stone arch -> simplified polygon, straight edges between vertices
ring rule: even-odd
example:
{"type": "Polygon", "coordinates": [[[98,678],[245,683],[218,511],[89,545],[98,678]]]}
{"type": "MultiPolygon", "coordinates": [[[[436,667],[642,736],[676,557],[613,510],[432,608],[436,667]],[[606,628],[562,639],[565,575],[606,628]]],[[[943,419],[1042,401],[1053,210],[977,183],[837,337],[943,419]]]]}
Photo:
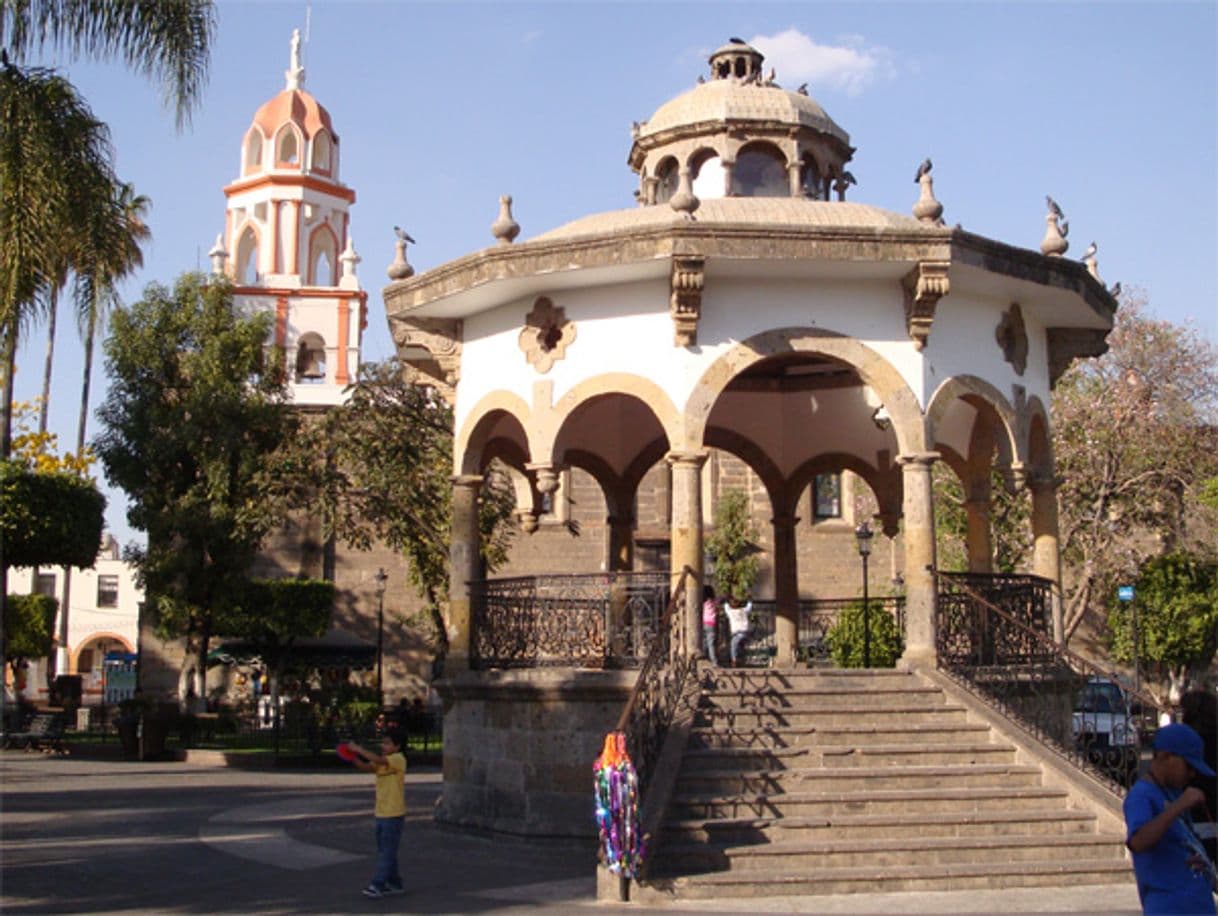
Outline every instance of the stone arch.
{"type": "Polygon", "coordinates": [[[926,426],[931,442],[935,440],[935,431],[954,401],[958,399],[963,400],[980,409],[987,407],[993,411],[1005,432],[1009,452],[1013,461],[1019,461],[1023,453],[1017,432],[1019,424],[1016,412],[1003,394],[994,386],[981,378],[970,375],[961,375],[949,379],[940,384],[929,400],[926,412],[926,426]]]}
{"type": "Polygon", "coordinates": [[[258,126],[254,124],[247,133],[243,151],[243,174],[262,169],[264,144],[264,137],[258,126]]]}
{"type": "Polygon", "coordinates": [[[499,391],[490,393],[478,402],[465,420],[454,440],[454,469],[457,474],[476,475],[482,472],[489,458],[485,460],[491,431],[496,424],[506,416],[515,421],[515,442],[527,455],[537,455],[535,437],[529,434],[532,424],[531,410],[521,397],[508,392],[499,391]]]}
{"type": "Polygon", "coordinates": [[[233,264],[233,280],[238,285],[251,285],[257,282],[262,272],[259,261],[260,241],[260,231],[255,221],[249,220],[235,233],[236,241],[233,264]]]}
{"type": "Polygon", "coordinates": [[[311,142],[311,157],[310,166],[312,171],[331,176],[333,172],[333,143],[328,132],[322,129],[315,134],[311,142]]]}
{"type": "Polygon", "coordinates": [[[1024,448],[1022,453],[1029,468],[1035,471],[1051,475],[1055,473],[1055,458],[1052,447],[1052,428],[1048,411],[1039,397],[1033,397],[1024,404],[1024,408],[1019,417],[1020,440],[1024,448]]]}
{"type": "Polygon", "coordinates": [[[766,453],[747,438],[732,431],[715,427],[708,427],[705,436],[704,445],[730,453],[745,463],[761,481],[770,499],[772,510],[777,513],[789,507],[784,506],[785,483],[780,472],[766,453]]]}
{"type": "Polygon", "coordinates": [[[553,453],[559,445],[563,430],[570,418],[584,405],[597,398],[608,396],[630,397],[644,404],[657,421],[672,448],[679,440],[680,418],[675,406],[665,390],[649,379],[634,374],[613,372],[592,377],[575,385],[554,403],[551,416],[544,429],[548,443],[545,453],[535,452],[535,461],[553,461],[557,457],[553,453]]]}
{"type": "Polygon", "coordinates": [[[303,151],[303,138],[295,126],[289,123],[284,125],[275,137],[274,146],[274,160],[276,167],[295,167],[301,164],[303,151]]]}
{"type": "Polygon", "coordinates": [[[79,661],[81,653],[99,642],[112,641],[120,643],[128,653],[135,653],[135,646],[125,637],[112,631],[92,632],[78,644],[75,648],[71,650],[69,670],[75,673],[79,673],[79,661]]]}
{"type": "Polygon", "coordinates": [[[743,197],[789,197],[791,193],[788,169],[788,156],[774,143],[767,140],[754,140],[743,145],[736,154],[733,172],[733,194],[743,197]]]}
{"type": "Polygon", "coordinates": [[[802,353],[821,355],[835,359],[853,368],[865,384],[876,392],[891,417],[893,431],[901,454],[926,452],[927,436],[922,414],[917,398],[896,369],[879,354],[855,338],[819,328],[799,327],[770,330],[738,342],[713,362],[703,373],[686,403],[682,418],[681,434],[673,439],[675,447],[685,450],[696,450],[701,446],[708,418],[716,402],[733,378],[757,362],[779,354],[802,353]]]}
{"type": "Polygon", "coordinates": [[[679,162],[673,155],[667,155],[659,160],[655,167],[654,176],[656,180],[655,204],[667,203],[676,192],[679,181],[679,162]]]}
{"type": "Polygon", "coordinates": [[[308,263],[307,284],[315,286],[337,286],[337,278],[339,243],[338,237],[328,223],[323,223],[314,229],[309,238],[308,249],[308,263]]]}

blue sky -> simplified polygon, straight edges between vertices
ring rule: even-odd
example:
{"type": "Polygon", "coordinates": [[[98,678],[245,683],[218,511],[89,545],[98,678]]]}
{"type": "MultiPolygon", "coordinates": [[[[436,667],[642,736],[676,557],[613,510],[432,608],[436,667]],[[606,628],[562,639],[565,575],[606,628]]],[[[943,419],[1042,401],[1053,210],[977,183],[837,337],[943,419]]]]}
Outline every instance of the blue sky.
{"type": "MultiPolygon", "coordinates": [[[[350,224],[371,309],[364,358],[381,359],[392,352],[380,292],[393,251],[392,225],[401,224],[418,240],[409,259],[421,271],[489,244],[499,194],[512,193],[523,240],[589,212],[630,207],[637,180],[626,164],[632,121],[647,119],[660,104],[694,86],[710,52],[734,35],[757,44],[788,89],[803,83],[858,148],[850,167],[859,182],[849,199],[907,213],[918,195],[912,176],[923,157],[930,156],[946,222],[1010,243],[1035,249],[1044,233],[1045,193],[1057,198],[1071,221],[1071,257],[1096,240],[1103,279],[1145,289],[1153,314],[1180,323],[1191,321],[1211,340],[1218,340],[1218,9],[1214,2],[724,3],[597,3],[221,2],[209,84],[189,127],[178,133],[155,88],[116,65],[71,65],[65,69],[112,131],[119,175],[153,200],[145,267],[123,290],[130,302],[149,281],[170,283],[181,271],[207,265],[206,253],[224,223],[223,186],[237,177],[241,139],[259,105],[283,89],[291,29],[303,26],[311,5],[306,87],[330,112],[341,141],[341,178],[358,193],[350,224]]],[[[51,421],[63,444],[74,444],[80,368],[79,335],[66,313],[59,323],[51,421]]],[[[40,387],[45,331],[35,325],[21,351],[16,396],[29,399],[40,387]]],[[[112,492],[108,523],[123,543],[135,536],[125,523],[121,493],[112,492]]],[[[100,365],[94,380],[95,406],[106,391],[100,365]]]]}

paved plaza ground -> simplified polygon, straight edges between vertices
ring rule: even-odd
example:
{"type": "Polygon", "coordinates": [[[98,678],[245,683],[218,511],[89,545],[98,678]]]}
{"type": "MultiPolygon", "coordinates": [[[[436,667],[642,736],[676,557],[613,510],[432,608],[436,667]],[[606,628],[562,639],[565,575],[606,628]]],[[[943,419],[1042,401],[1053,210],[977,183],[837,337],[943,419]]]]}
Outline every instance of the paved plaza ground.
{"type": "MultiPolygon", "coordinates": [[[[174,763],[143,763],[56,758],[10,751],[1,753],[0,909],[7,913],[498,913],[607,911],[632,914],[658,911],[595,901],[594,847],[588,844],[471,835],[437,826],[430,816],[441,787],[436,769],[411,771],[407,783],[408,818],[400,856],[408,893],[372,902],[359,896],[373,868],[374,841],[371,820],[371,778],[352,770],[252,771],[174,763]]],[[[881,914],[928,913],[1140,913],[1133,884],[1099,888],[1056,888],[1019,891],[694,901],[659,912],[797,912],[881,914]]]]}

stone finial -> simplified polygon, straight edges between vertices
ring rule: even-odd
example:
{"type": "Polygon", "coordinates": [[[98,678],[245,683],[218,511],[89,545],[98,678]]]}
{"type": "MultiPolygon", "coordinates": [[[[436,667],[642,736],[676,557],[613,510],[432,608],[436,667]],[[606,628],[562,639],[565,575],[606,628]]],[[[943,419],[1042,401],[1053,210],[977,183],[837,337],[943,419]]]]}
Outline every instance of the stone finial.
{"type": "Polygon", "coordinates": [[[691,172],[688,166],[682,166],[679,172],[679,182],[677,191],[673,194],[669,201],[671,208],[675,211],[685,214],[687,218],[692,218],[693,214],[700,206],[700,201],[694,194],[692,190],[692,183],[691,172]]]}
{"type": "Polygon", "coordinates": [[[408,238],[403,238],[400,234],[395,243],[395,255],[394,259],[387,269],[387,274],[390,279],[395,281],[407,279],[414,274],[414,269],[408,262],[406,256],[406,249],[408,242],[408,238]]]}
{"type": "Polygon", "coordinates": [[[1046,217],[1046,232],[1039,247],[1044,255],[1054,257],[1059,257],[1067,251],[1069,246],[1066,236],[1068,235],[1068,223],[1059,205],[1051,196],[1046,195],[1046,202],[1048,210],[1046,217]]]}
{"type": "Polygon", "coordinates": [[[208,253],[211,263],[211,271],[214,276],[220,276],[224,274],[228,254],[223,245],[222,234],[218,234],[214,245],[208,253]]]}
{"type": "Polygon", "coordinates": [[[531,534],[537,531],[539,527],[538,513],[528,510],[516,509],[515,513],[518,523],[522,531],[527,534],[531,534]]]}
{"type": "Polygon", "coordinates": [[[497,239],[501,245],[511,244],[520,231],[520,225],[514,220],[512,212],[512,196],[504,195],[499,197],[499,213],[498,217],[491,226],[492,235],[497,239]]]}
{"type": "Polygon", "coordinates": [[[943,225],[942,215],[944,207],[934,196],[933,181],[930,171],[930,160],[926,159],[918,171],[916,179],[920,186],[920,194],[919,198],[912,208],[913,215],[922,223],[939,226],[943,225]]]}
{"type": "Polygon", "coordinates": [[[353,239],[349,234],[346,246],[339,259],[341,266],[340,287],[351,288],[358,288],[358,280],[356,274],[357,266],[362,260],[354,248],[353,239]]]}
{"type": "Polygon", "coordinates": [[[305,77],[305,70],[302,63],[301,48],[301,36],[299,28],[292,31],[289,69],[285,71],[286,89],[290,91],[303,89],[305,77]]]}

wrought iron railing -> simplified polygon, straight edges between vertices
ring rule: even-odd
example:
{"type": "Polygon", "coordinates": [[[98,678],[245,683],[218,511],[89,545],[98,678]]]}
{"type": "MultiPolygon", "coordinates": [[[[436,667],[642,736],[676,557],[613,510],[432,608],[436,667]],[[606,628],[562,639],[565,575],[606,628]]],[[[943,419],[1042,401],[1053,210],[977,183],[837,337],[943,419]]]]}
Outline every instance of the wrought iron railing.
{"type": "Polygon", "coordinates": [[[615,727],[615,731],[625,733],[628,752],[635,767],[639,786],[640,805],[647,790],[663,745],[663,741],[685,689],[687,679],[696,667],[696,655],[689,650],[689,616],[685,607],[687,590],[697,584],[692,568],[685,567],[667,603],[630,696],[615,727]]]}
{"type": "Polygon", "coordinates": [[[937,573],[936,640],[938,667],[944,674],[1022,726],[1053,751],[1108,784],[1116,792],[1122,795],[1137,777],[1139,762],[1138,720],[1131,714],[1130,704],[1137,701],[1145,710],[1159,707],[1148,694],[1131,692],[1119,685],[1117,673],[1056,645],[1049,634],[1052,626],[1042,617],[1039,603],[1018,597],[1023,585],[1040,586],[1036,583],[1021,583],[1002,576],[1017,594],[1004,608],[993,597],[1003,598],[1001,587],[993,581],[978,589],[977,577],[937,573]]]}
{"type": "MultiPolygon", "coordinates": [[[[863,603],[861,598],[831,598],[827,599],[800,599],[798,606],[797,641],[797,658],[812,663],[829,659],[828,634],[845,608],[863,603]]],[[[750,616],[750,634],[745,650],[746,664],[753,667],[768,665],[776,653],[776,622],[777,602],[769,599],[753,600],[753,610],[750,616]]],[[[900,596],[869,597],[868,604],[873,614],[887,614],[895,618],[900,633],[904,631],[904,598],[900,596]]]]}
{"type": "Polygon", "coordinates": [[[578,575],[540,575],[471,582],[471,667],[476,669],[560,666],[573,667],[638,667],[646,658],[668,598],[670,576],[666,573],[619,572],[578,575]]]}

